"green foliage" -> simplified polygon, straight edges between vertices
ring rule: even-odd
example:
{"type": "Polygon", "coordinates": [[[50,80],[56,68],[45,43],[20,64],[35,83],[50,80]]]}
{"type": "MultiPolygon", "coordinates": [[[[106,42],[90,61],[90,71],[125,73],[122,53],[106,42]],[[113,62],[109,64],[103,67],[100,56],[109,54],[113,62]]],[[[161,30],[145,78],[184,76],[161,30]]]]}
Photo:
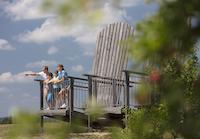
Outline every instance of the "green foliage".
{"type": "Polygon", "coordinates": [[[6,136],[7,139],[15,139],[28,138],[32,138],[36,139],[41,137],[49,139],[55,139],[53,138],[64,139],[69,138],[69,134],[71,131],[70,125],[65,123],[66,122],[61,122],[57,121],[56,123],[54,122],[50,122],[45,124],[44,129],[41,128],[40,123],[40,118],[38,115],[38,114],[29,113],[24,111],[18,111],[20,112],[16,112],[13,116],[13,124],[9,130],[6,136]]]}
{"type": "MultiPolygon", "coordinates": [[[[63,22],[65,24],[72,24],[76,22],[80,22],[87,23],[91,25],[96,24],[100,21],[103,16],[102,10],[102,6],[105,2],[106,1],[92,0],[56,0],[58,1],[50,0],[43,0],[43,4],[42,9],[45,11],[50,11],[57,15],[58,20],[63,22]]],[[[110,3],[111,1],[113,5],[117,5],[121,0],[111,0],[110,3]]]]}
{"type": "Polygon", "coordinates": [[[23,136],[30,137],[34,136],[38,136],[40,132],[40,130],[39,117],[30,113],[28,113],[21,111],[23,112],[17,112],[15,116],[13,117],[12,121],[14,125],[13,126],[9,131],[8,133],[8,137],[6,138],[11,139],[18,139],[23,136]]]}
{"type": "Polygon", "coordinates": [[[131,45],[130,49],[133,57],[140,61],[148,60],[156,62],[156,64],[161,64],[165,61],[171,59],[175,55],[180,58],[184,55],[190,53],[193,49],[198,39],[200,30],[199,29],[199,15],[200,9],[195,6],[199,4],[199,2],[195,0],[186,1],[188,0],[175,0],[170,2],[163,0],[160,5],[158,12],[150,18],[144,20],[137,25],[136,29],[136,33],[134,41],[129,45],[131,45]],[[194,23],[194,20],[197,20],[197,25],[191,25],[191,19],[194,23]]]}
{"type": "Polygon", "coordinates": [[[157,13],[151,17],[142,21],[137,25],[135,39],[130,42],[130,53],[134,59],[136,59],[138,63],[144,63],[145,61],[149,61],[148,71],[150,68],[150,78],[153,77],[151,70],[157,69],[160,74],[160,80],[151,84],[154,89],[154,92],[159,92],[159,100],[151,109],[143,109],[131,112],[125,117],[129,117],[126,122],[129,126],[125,130],[128,135],[128,138],[136,139],[140,139],[144,138],[147,139],[178,138],[182,138],[187,139],[200,138],[199,129],[200,131],[200,122],[199,118],[200,112],[200,96],[199,94],[200,86],[197,85],[200,79],[199,72],[198,59],[196,55],[197,46],[200,35],[200,9],[199,7],[200,1],[196,0],[163,0],[158,2],[160,7],[157,13]]]}
{"type": "Polygon", "coordinates": [[[138,103],[142,105],[148,104],[149,103],[149,99],[152,91],[152,87],[149,82],[145,81],[141,81],[140,83],[142,84],[140,85],[139,86],[134,94],[134,98],[137,102],[138,103]]]}
{"type": "Polygon", "coordinates": [[[159,139],[164,137],[166,133],[171,134],[170,128],[168,126],[168,116],[167,109],[166,105],[160,104],[159,106],[148,108],[144,108],[136,110],[128,110],[127,119],[126,118],[127,126],[124,130],[120,131],[119,129],[114,130],[113,135],[113,139],[116,137],[116,139],[120,139],[123,136],[124,139],[159,139]]]}

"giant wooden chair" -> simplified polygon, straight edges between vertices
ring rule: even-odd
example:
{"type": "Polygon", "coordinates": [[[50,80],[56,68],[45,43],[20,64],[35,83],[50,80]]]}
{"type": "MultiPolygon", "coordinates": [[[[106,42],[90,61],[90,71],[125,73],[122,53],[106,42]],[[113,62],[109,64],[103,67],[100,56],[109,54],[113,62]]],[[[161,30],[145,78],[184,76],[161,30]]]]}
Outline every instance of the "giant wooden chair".
{"type": "Polygon", "coordinates": [[[129,24],[122,22],[118,22],[109,25],[102,29],[98,34],[96,44],[96,48],[94,56],[92,68],[92,72],[91,74],[98,77],[104,77],[98,80],[101,82],[96,82],[96,83],[93,87],[93,91],[97,96],[97,102],[100,104],[104,104],[104,106],[112,107],[113,106],[119,106],[122,101],[120,98],[122,90],[125,89],[122,82],[120,83],[119,81],[124,79],[123,72],[121,71],[127,69],[128,59],[128,44],[127,40],[131,38],[133,38],[133,31],[134,33],[133,26],[132,28],[129,24]]]}

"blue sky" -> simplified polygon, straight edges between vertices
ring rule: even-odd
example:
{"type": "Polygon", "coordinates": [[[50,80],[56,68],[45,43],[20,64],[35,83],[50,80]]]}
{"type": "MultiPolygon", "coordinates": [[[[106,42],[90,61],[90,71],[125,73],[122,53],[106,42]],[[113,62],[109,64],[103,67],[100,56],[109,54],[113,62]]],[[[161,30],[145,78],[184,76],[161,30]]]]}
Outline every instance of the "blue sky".
{"type": "Polygon", "coordinates": [[[39,85],[33,81],[33,78],[24,77],[24,73],[35,71],[40,71],[42,65],[47,65],[50,67],[50,71],[54,71],[57,63],[62,63],[65,67],[69,75],[80,76],[84,73],[89,73],[92,66],[93,55],[95,48],[95,43],[96,35],[99,30],[110,23],[118,21],[125,21],[134,26],[135,26],[137,22],[156,10],[156,5],[145,5],[143,0],[128,0],[124,3],[122,2],[119,8],[115,8],[107,1],[102,5],[101,9],[104,15],[102,20],[95,26],[91,27],[85,22],[80,20],[73,24],[65,26],[61,25],[55,20],[55,16],[50,13],[44,13],[40,12],[40,8],[41,0],[14,0],[10,1],[6,0],[0,0],[0,117],[9,115],[11,108],[16,107],[25,108],[34,111],[39,110],[39,85]]]}

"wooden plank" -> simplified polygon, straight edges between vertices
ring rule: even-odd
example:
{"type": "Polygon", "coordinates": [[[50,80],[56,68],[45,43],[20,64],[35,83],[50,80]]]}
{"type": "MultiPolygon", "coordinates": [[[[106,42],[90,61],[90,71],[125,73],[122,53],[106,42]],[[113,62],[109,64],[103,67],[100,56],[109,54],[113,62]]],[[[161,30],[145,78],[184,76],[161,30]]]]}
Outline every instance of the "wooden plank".
{"type": "MultiPolygon", "coordinates": [[[[128,62],[128,45],[126,41],[127,41],[130,35],[131,31],[130,28],[131,30],[131,25],[130,27],[127,23],[127,27],[125,33],[125,38],[123,43],[122,41],[122,46],[120,46],[124,48],[122,49],[123,53],[123,56],[122,57],[124,64],[121,64],[121,65],[120,69],[123,70],[127,68],[128,62]]],[[[118,96],[121,96],[121,92],[126,90],[125,89],[125,88],[120,87],[119,89],[118,87],[118,96]]],[[[120,79],[124,79],[124,75],[123,77],[121,72],[119,79],[120,77],[120,79]]],[[[119,98],[118,101],[120,101],[119,98]]]]}
{"type": "MultiPolygon", "coordinates": [[[[104,45],[106,45],[102,47],[104,47],[103,56],[101,59],[102,59],[102,63],[101,67],[102,67],[100,72],[100,76],[104,76],[106,72],[106,64],[108,60],[107,57],[108,57],[107,54],[108,43],[109,33],[110,29],[109,31],[110,26],[110,25],[105,28],[106,30],[106,32],[105,37],[106,35],[104,42],[105,40],[104,45]]],[[[106,98],[108,94],[107,93],[105,90],[107,89],[105,87],[107,86],[103,83],[101,84],[100,85],[99,94],[101,94],[100,97],[101,101],[106,102],[106,98]]]]}
{"type": "Polygon", "coordinates": [[[106,76],[109,77],[111,77],[112,72],[111,68],[114,67],[112,65],[113,59],[114,61],[114,56],[113,55],[115,51],[115,47],[114,43],[115,45],[116,36],[117,26],[115,22],[112,26],[112,31],[113,29],[112,36],[111,45],[110,56],[109,54],[110,58],[108,65],[108,71],[106,76]]]}
{"type": "MultiPolygon", "coordinates": [[[[110,70],[112,66],[111,62],[112,64],[113,55],[115,48],[114,44],[116,35],[116,29],[117,31],[116,27],[117,27],[115,23],[111,25],[110,43],[109,46],[110,44],[109,58],[107,68],[107,72],[105,74],[106,77],[111,77],[112,71],[113,70],[110,70]]],[[[113,94],[115,90],[116,89],[112,89],[114,88],[110,86],[106,91],[109,93],[112,93],[114,97],[114,94],[113,94]]],[[[113,102],[109,102],[113,104],[114,101],[115,99],[112,100],[113,102]]]]}
{"type": "MultiPolygon", "coordinates": [[[[121,77],[121,68],[120,68],[123,63],[124,65],[124,59],[122,59],[122,55],[124,54],[123,51],[124,48],[122,46],[122,40],[123,42],[125,37],[124,33],[126,30],[125,25],[127,24],[122,24],[120,30],[120,38],[119,38],[117,47],[120,47],[118,48],[119,52],[118,55],[116,58],[117,63],[116,63],[115,78],[116,78],[120,79],[121,77]]],[[[119,95],[121,91],[122,86],[121,88],[121,86],[117,86],[117,90],[116,93],[118,94],[118,98],[120,97],[119,95]]]]}
{"type": "Polygon", "coordinates": [[[108,33],[109,36],[108,35],[107,46],[107,53],[105,58],[106,60],[105,67],[105,71],[103,75],[106,76],[108,77],[110,75],[107,76],[107,74],[109,70],[108,66],[109,67],[110,56],[111,58],[110,54],[111,50],[111,44],[113,37],[113,29],[111,23],[109,26],[109,30],[108,28],[109,32],[109,35],[108,33]]]}
{"type": "Polygon", "coordinates": [[[118,74],[118,78],[120,78],[121,80],[122,75],[122,71],[124,67],[125,63],[125,56],[127,53],[126,49],[127,45],[125,45],[125,41],[127,40],[129,34],[129,30],[128,32],[129,25],[128,24],[124,24],[123,30],[122,41],[120,42],[121,52],[122,50],[121,54],[122,53],[119,62],[120,60],[119,68],[117,74],[118,74]]]}
{"type": "Polygon", "coordinates": [[[117,40],[117,50],[118,50],[116,58],[116,66],[114,74],[115,77],[118,78],[118,76],[117,73],[118,75],[119,66],[121,58],[121,43],[123,36],[123,30],[124,32],[123,26],[124,28],[123,23],[121,23],[120,31],[119,36],[119,40],[117,40]]]}
{"type": "Polygon", "coordinates": [[[100,52],[98,53],[100,53],[98,61],[97,73],[99,76],[100,70],[101,72],[101,68],[103,53],[104,45],[104,41],[106,36],[105,35],[105,31],[107,30],[103,29],[102,34],[102,40],[101,45],[100,45],[96,47],[101,47],[100,52]]]}
{"type": "MultiPolygon", "coordinates": [[[[112,27],[110,24],[107,29],[108,29],[108,36],[106,42],[106,46],[107,44],[106,49],[106,53],[105,58],[104,56],[105,61],[103,66],[105,66],[104,69],[103,74],[101,75],[106,76],[106,73],[107,75],[109,69],[108,68],[108,64],[110,60],[110,54],[109,56],[110,51],[111,47],[110,49],[111,46],[112,36],[113,38],[112,33],[112,27]]],[[[109,100],[110,92],[110,90],[111,86],[107,84],[104,84],[104,88],[101,89],[102,93],[104,93],[104,101],[107,102],[111,103],[112,102],[106,100],[109,100]]]]}
{"type": "MultiPolygon", "coordinates": [[[[103,48],[104,46],[103,53],[103,57],[101,57],[102,63],[101,67],[100,76],[104,76],[105,71],[106,73],[105,67],[106,69],[106,64],[108,60],[107,59],[108,56],[107,55],[108,42],[109,34],[109,29],[110,25],[106,27],[105,30],[106,30],[105,35],[104,45],[103,48]]],[[[101,100],[105,100],[106,95],[107,95],[105,91],[104,92],[105,88],[105,85],[104,84],[100,84],[100,88],[99,91],[102,95],[103,96],[105,97],[101,97],[101,100]]]]}
{"type": "Polygon", "coordinates": [[[104,76],[105,68],[106,60],[107,46],[107,39],[109,35],[108,36],[109,30],[108,28],[110,27],[106,27],[105,30],[105,36],[103,48],[103,54],[102,52],[103,56],[101,58],[102,63],[101,64],[100,76],[104,76]]]}
{"type": "Polygon", "coordinates": [[[121,54],[119,58],[119,67],[117,73],[119,79],[121,79],[122,75],[122,72],[121,71],[123,70],[125,63],[125,56],[127,53],[126,49],[127,45],[126,46],[125,42],[127,39],[130,32],[127,30],[129,30],[129,26],[130,25],[126,24],[123,26],[123,30],[122,41],[120,42],[121,54]]]}
{"type": "MultiPolygon", "coordinates": [[[[93,58],[93,64],[91,65],[93,65],[92,69],[92,73],[95,73],[95,71],[94,67],[98,65],[97,64],[98,52],[100,47],[98,47],[97,48],[96,46],[95,51],[93,58]]],[[[101,33],[102,32],[98,33],[97,38],[100,38],[96,40],[96,41],[97,47],[99,45],[101,39],[100,35],[101,37],[101,33]]]]}
{"type": "Polygon", "coordinates": [[[120,50],[119,43],[121,39],[122,35],[122,23],[121,22],[117,24],[119,24],[119,31],[117,35],[117,39],[118,38],[116,41],[117,45],[116,43],[116,47],[115,58],[113,66],[112,64],[113,68],[113,72],[112,77],[118,78],[116,76],[116,74],[118,66],[118,61],[119,63],[118,58],[119,60],[119,54],[120,50]]]}
{"type": "MultiPolygon", "coordinates": [[[[126,45],[125,49],[127,49],[125,51],[127,52],[124,59],[125,59],[125,63],[123,69],[123,70],[127,68],[128,64],[128,59],[129,53],[128,52],[129,48],[129,44],[126,44],[130,42],[128,42],[124,45],[126,45]]],[[[130,26],[128,38],[129,39],[133,38],[133,34],[134,32],[133,27],[130,26]]]]}
{"type": "MultiPolygon", "coordinates": [[[[113,76],[118,79],[119,78],[118,73],[118,72],[120,69],[119,70],[120,61],[122,60],[121,57],[122,53],[121,49],[122,51],[121,45],[121,41],[123,37],[124,25],[123,23],[119,23],[120,25],[119,32],[118,36],[119,34],[119,39],[117,41],[117,46],[116,44],[117,50],[117,51],[115,59],[115,65],[114,63],[115,67],[115,71],[113,73],[115,74],[113,76]]],[[[116,89],[115,93],[117,93],[118,95],[119,89],[116,89]]],[[[119,88],[119,86],[115,86],[118,88],[119,88]]]]}
{"type": "Polygon", "coordinates": [[[116,55],[117,49],[116,48],[117,44],[117,40],[119,39],[118,33],[119,34],[120,29],[120,25],[121,24],[117,23],[115,25],[116,30],[115,31],[113,42],[113,51],[112,49],[113,53],[113,54],[111,58],[110,71],[110,75],[108,76],[113,77],[113,72],[114,74],[113,69],[114,71],[114,66],[112,65],[115,65],[116,55]]]}
{"type": "Polygon", "coordinates": [[[97,50],[97,55],[94,56],[97,57],[96,60],[96,65],[93,65],[94,71],[93,75],[94,74],[97,74],[98,72],[98,70],[100,66],[100,61],[99,63],[101,55],[101,50],[104,48],[98,46],[101,46],[103,42],[103,37],[104,31],[103,29],[101,33],[100,31],[100,36],[98,37],[101,37],[97,39],[99,39],[99,44],[97,44],[97,46],[99,50],[98,52],[97,50]]]}
{"type": "Polygon", "coordinates": [[[118,55],[116,59],[117,59],[115,75],[116,78],[120,78],[120,75],[122,74],[118,73],[122,70],[120,68],[123,61],[122,57],[123,53],[122,49],[123,51],[122,45],[122,41],[124,41],[124,36],[125,38],[124,33],[126,31],[126,27],[124,23],[122,23],[120,30],[120,40],[118,40],[118,48],[119,46],[118,51],[119,49],[118,55]]]}

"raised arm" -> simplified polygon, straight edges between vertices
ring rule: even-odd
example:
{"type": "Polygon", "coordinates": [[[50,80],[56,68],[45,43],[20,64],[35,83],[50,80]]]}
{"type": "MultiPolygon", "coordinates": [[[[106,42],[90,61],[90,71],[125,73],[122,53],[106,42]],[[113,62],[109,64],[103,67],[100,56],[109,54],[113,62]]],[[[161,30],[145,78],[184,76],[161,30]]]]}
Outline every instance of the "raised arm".
{"type": "Polygon", "coordinates": [[[59,79],[54,82],[55,83],[59,83],[64,82],[65,78],[63,76],[59,81],[59,79]]]}
{"type": "Polygon", "coordinates": [[[39,76],[39,74],[37,73],[26,73],[25,76],[39,76]]]}
{"type": "Polygon", "coordinates": [[[56,78],[51,79],[48,83],[58,83],[56,82],[60,79],[56,78]]]}

